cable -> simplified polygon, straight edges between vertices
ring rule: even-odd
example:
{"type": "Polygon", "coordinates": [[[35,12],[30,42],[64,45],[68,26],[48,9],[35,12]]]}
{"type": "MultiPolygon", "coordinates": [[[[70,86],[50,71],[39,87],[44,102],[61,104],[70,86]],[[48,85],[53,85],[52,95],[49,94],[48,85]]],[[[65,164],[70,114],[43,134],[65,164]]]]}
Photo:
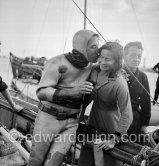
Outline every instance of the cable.
{"type": "Polygon", "coordinates": [[[11,66],[11,62],[9,57],[9,61],[7,74],[7,82],[9,79],[9,69],[11,66]]]}
{"type": "MultiPolygon", "coordinates": [[[[144,35],[143,35],[139,21],[136,11],[134,5],[133,0],[130,0],[130,5],[131,3],[132,9],[135,17],[136,23],[137,21],[137,26],[142,40],[145,45],[147,46],[148,45],[145,41],[144,39],[144,35]]],[[[151,62],[151,60],[153,58],[149,58],[151,62]]],[[[147,47],[147,48],[148,48],[149,47],[147,47]]],[[[149,56],[149,55],[148,54],[148,56],[149,56]]]]}
{"type": "Polygon", "coordinates": [[[27,99],[27,103],[28,102],[29,94],[28,96],[29,90],[30,85],[28,83],[27,90],[27,97],[26,95],[27,99]]]}
{"type": "Polygon", "coordinates": [[[94,28],[100,35],[103,39],[106,43],[107,41],[106,40],[96,27],[94,25],[91,21],[81,9],[78,5],[74,0],[72,0],[73,2],[77,7],[83,14],[94,28]]]}
{"type": "Polygon", "coordinates": [[[145,162],[149,162],[148,157],[149,157],[148,154],[149,153],[151,148],[147,146],[143,146],[139,153],[137,155],[133,156],[132,160],[131,161],[131,166],[137,166],[137,161],[140,157],[142,160],[145,160],[145,162]]]}
{"type": "MultiPolygon", "coordinates": [[[[137,15],[136,11],[134,7],[133,1],[131,0],[130,1],[132,7],[133,13],[134,13],[137,24],[139,32],[141,36],[143,42],[145,43],[142,31],[141,30],[141,29],[137,15]]],[[[159,105],[150,94],[143,86],[139,81],[139,80],[135,78],[137,81],[142,87],[150,97],[151,98],[154,103],[155,101],[155,104],[159,105]]],[[[134,75],[132,72],[131,74],[134,76],[134,75]]]]}
{"type": "MultiPolygon", "coordinates": [[[[34,0],[32,8],[29,10],[31,11],[30,14],[30,20],[28,24],[27,32],[30,39],[32,36],[31,37],[32,34],[30,32],[31,29],[33,25],[33,19],[35,12],[36,7],[37,5],[37,1],[39,0],[34,0]]],[[[26,50],[30,48],[27,48],[25,46],[25,48],[24,52],[25,50],[24,55],[26,54],[26,50]]],[[[28,47],[28,45],[26,46],[28,47]]]]}
{"type": "MultiPolygon", "coordinates": [[[[154,102],[154,99],[144,86],[142,84],[134,74],[134,73],[130,71],[129,67],[125,64],[126,69],[130,72],[135,79],[139,84],[145,91],[154,102]]],[[[159,104],[155,101],[158,106],[159,104]]]]}
{"type": "Polygon", "coordinates": [[[137,24],[139,32],[143,41],[144,41],[143,35],[141,29],[138,19],[135,8],[134,9],[134,5],[132,1],[133,0],[130,0],[130,1],[132,8],[132,9],[134,13],[137,24]]]}
{"type": "Polygon", "coordinates": [[[63,49],[63,54],[65,52],[65,48],[67,43],[67,39],[66,37],[63,49]]]}
{"type": "Polygon", "coordinates": [[[52,0],[49,0],[48,4],[45,15],[44,16],[43,23],[42,24],[40,33],[37,46],[35,50],[35,55],[37,55],[38,48],[41,40],[41,35],[43,31],[43,30],[46,20],[48,13],[51,1],[52,0]]]}

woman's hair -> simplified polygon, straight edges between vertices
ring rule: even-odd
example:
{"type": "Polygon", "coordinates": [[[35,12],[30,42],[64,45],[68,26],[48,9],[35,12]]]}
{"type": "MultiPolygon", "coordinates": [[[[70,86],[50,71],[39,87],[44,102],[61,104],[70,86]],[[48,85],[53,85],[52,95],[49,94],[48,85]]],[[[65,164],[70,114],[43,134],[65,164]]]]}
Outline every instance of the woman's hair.
{"type": "Polygon", "coordinates": [[[115,77],[115,76],[117,73],[122,67],[123,61],[123,57],[124,53],[123,46],[117,42],[115,41],[113,42],[108,42],[100,47],[99,50],[99,54],[101,55],[102,50],[106,49],[107,50],[111,51],[113,54],[113,59],[115,60],[114,69],[110,72],[109,77],[115,77]]]}

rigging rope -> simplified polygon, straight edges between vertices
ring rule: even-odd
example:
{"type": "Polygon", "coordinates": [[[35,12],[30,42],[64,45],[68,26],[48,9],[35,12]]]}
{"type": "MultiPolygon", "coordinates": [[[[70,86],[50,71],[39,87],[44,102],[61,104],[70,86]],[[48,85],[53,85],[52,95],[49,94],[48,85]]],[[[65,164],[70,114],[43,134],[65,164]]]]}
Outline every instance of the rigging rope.
{"type": "Polygon", "coordinates": [[[104,37],[94,25],[84,12],[83,12],[76,2],[73,0],[72,0],[73,2],[77,7],[83,14],[90,23],[94,28],[100,35],[103,39],[106,43],[107,42],[105,38],[104,37]]]}
{"type": "Polygon", "coordinates": [[[9,70],[11,66],[11,61],[9,60],[8,68],[7,75],[7,82],[9,79],[9,70]]]}
{"type": "Polygon", "coordinates": [[[144,162],[144,159],[147,164],[148,162],[148,152],[149,152],[151,148],[147,146],[143,146],[141,150],[137,155],[133,156],[132,160],[131,161],[131,166],[136,166],[137,165],[137,161],[140,157],[144,162]]]}
{"type": "Polygon", "coordinates": [[[144,41],[143,33],[142,33],[141,29],[137,15],[134,5],[132,0],[130,0],[131,5],[132,7],[133,13],[134,13],[137,24],[139,32],[143,41],[144,41]]]}
{"type": "MultiPolygon", "coordinates": [[[[132,73],[126,64],[125,66],[128,71],[129,71],[139,84],[145,91],[154,102],[154,99],[151,95],[147,90],[138,79],[133,72],[132,73]]],[[[158,106],[159,104],[155,101],[158,106]]]]}
{"type": "Polygon", "coordinates": [[[35,50],[35,55],[37,55],[37,53],[41,39],[41,35],[43,31],[45,23],[46,23],[46,20],[48,13],[51,1],[52,0],[49,0],[48,3],[45,15],[44,16],[43,22],[41,28],[40,32],[37,46],[35,50]]]}
{"type": "MultiPolygon", "coordinates": [[[[66,15],[63,14],[63,23],[65,19],[66,20],[66,19],[70,18],[69,19],[69,24],[66,26],[63,25],[64,28],[62,28],[66,30],[65,31],[63,30],[63,40],[65,35],[64,34],[68,33],[67,34],[67,36],[65,38],[63,49],[63,53],[65,53],[66,46],[68,42],[68,34],[70,34],[71,29],[72,25],[76,20],[76,17],[71,17],[75,15],[74,12],[75,14],[75,9],[74,11],[72,8],[71,13],[69,17],[67,16],[68,18],[66,18],[66,15]],[[64,20],[64,16],[65,16],[65,18],[64,20]],[[73,20],[74,18],[75,20],[73,20]]],[[[66,11],[64,9],[61,11],[66,11]]]]}
{"type": "MultiPolygon", "coordinates": [[[[82,10],[74,0],[72,0],[73,2],[81,12],[87,19],[94,28],[99,34],[103,39],[106,43],[107,41],[106,40],[96,27],[91,21],[85,14],[82,10]]],[[[126,69],[131,73],[136,80],[145,91],[149,96],[152,100],[153,99],[154,102],[154,99],[150,94],[145,88],[135,75],[134,75],[132,71],[130,71],[129,67],[126,65],[125,64],[126,69]]],[[[159,105],[157,102],[155,103],[158,105],[159,105]]]]}
{"type": "MultiPolygon", "coordinates": [[[[132,7],[133,13],[134,13],[137,24],[139,32],[141,36],[142,41],[145,43],[145,42],[142,31],[141,32],[141,27],[139,23],[139,22],[135,8],[133,2],[133,0],[130,0],[130,3],[132,7]]],[[[159,106],[159,103],[158,105],[157,101],[154,100],[154,99],[146,89],[142,86],[143,88],[146,92],[146,94],[147,92],[154,103],[155,101],[155,104],[159,106]]],[[[138,79],[136,79],[139,84],[141,85],[141,84],[138,79]]],[[[134,76],[133,72],[132,75],[134,76]]]]}
{"type": "MultiPolygon", "coordinates": [[[[37,3],[38,0],[34,0],[32,8],[30,10],[31,12],[30,12],[30,15],[29,18],[31,18],[29,23],[28,23],[28,25],[27,25],[27,32],[26,32],[30,38],[32,37],[32,34],[30,33],[30,30],[32,28],[33,25],[33,17],[34,17],[35,10],[37,3]]],[[[26,47],[30,47],[28,45],[27,46],[25,45],[24,53],[23,54],[25,55],[27,53],[28,54],[28,52],[26,50],[31,49],[26,47]]],[[[28,55],[27,56],[28,56],[28,55]]]]}

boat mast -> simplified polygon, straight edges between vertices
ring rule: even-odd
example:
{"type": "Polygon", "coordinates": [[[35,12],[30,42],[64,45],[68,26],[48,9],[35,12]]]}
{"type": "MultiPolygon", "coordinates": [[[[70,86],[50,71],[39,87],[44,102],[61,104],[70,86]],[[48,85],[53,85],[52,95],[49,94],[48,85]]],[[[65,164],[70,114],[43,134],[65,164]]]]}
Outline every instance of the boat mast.
{"type": "Polygon", "coordinates": [[[87,16],[87,0],[84,0],[84,25],[84,29],[86,29],[86,17],[85,16],[87,16]]]}
{"type": "Polygon", "coordinates": [[[2,43],[0,41],[0,58],[1,56],[1,47],[2,43]]]}

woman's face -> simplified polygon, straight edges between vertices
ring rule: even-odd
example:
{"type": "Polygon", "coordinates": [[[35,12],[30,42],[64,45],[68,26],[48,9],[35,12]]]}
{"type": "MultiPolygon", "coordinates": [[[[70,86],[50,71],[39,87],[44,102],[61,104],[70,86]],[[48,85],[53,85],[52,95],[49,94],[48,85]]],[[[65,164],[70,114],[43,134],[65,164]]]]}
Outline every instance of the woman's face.
{"type": "Polygon", "coordinates": [[[106,71],[111,72],[113,70],[115,63],[115,61],[113,57],[114,57],[112,51],[105,49],[104,48],[101,52],[101,54],[99,60],[100,69],[106,71]]]}

